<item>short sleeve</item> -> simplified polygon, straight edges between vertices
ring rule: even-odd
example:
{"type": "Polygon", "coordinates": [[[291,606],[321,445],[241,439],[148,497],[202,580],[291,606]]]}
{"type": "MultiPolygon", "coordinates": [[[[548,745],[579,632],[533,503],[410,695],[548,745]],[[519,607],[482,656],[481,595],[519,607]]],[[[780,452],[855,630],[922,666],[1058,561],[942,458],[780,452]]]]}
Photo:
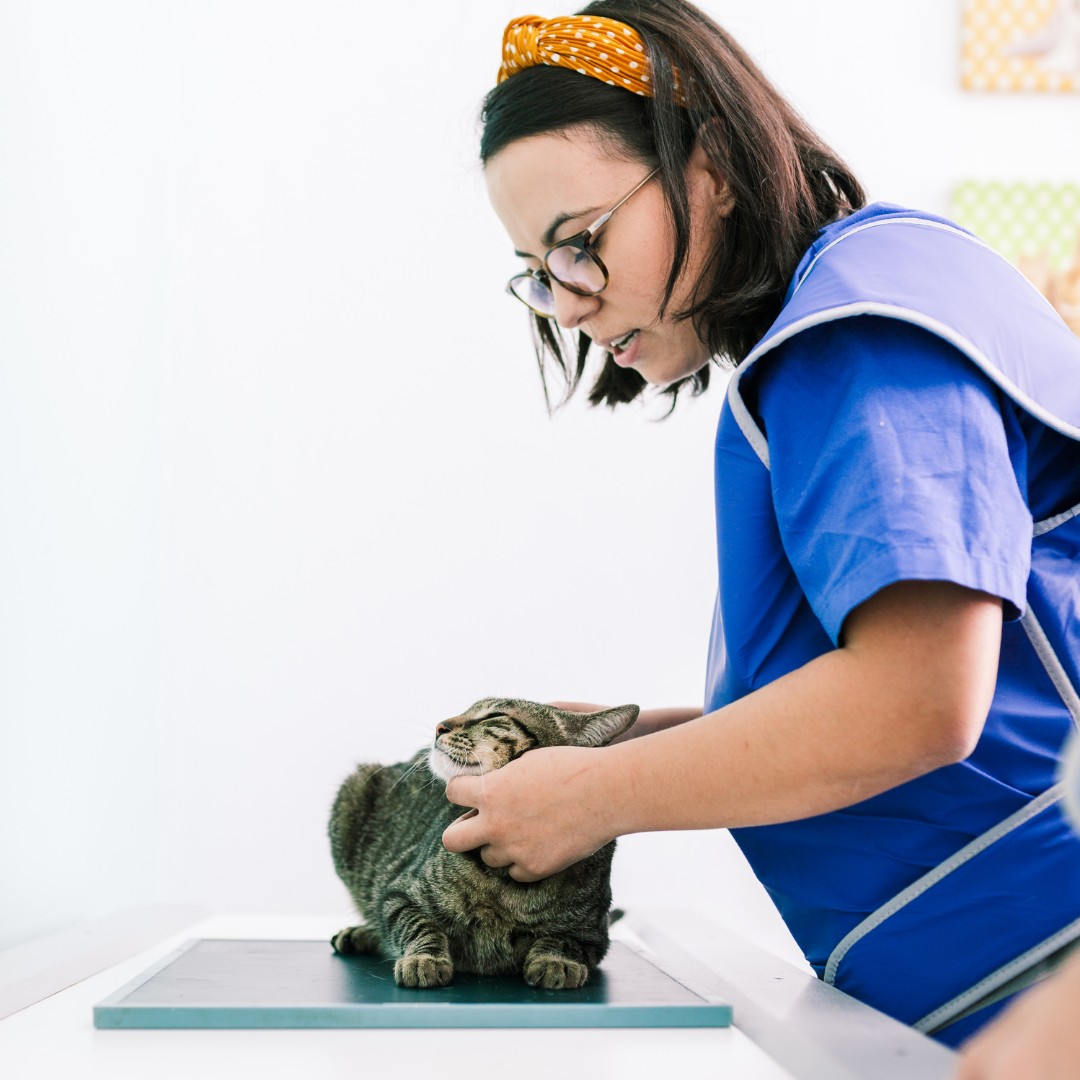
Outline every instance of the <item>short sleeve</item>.
{"type": "Polygon", "coordinates": [[[1004,600],[1006,618],[1016,618],[1024,608],[1033,522],[1025,500],[1024,449],[1013,412],[1003,413],[998,389],[958,349],[920,328],[895,319],[858,315],[801,332],[758,362],[751,398],[768,443],[773,499],[785,551],[806,597],[834,644],[839,644],[844,619],[858,605],[888,585],[905,580],[944,580],[995,595],[1004,600]]]}

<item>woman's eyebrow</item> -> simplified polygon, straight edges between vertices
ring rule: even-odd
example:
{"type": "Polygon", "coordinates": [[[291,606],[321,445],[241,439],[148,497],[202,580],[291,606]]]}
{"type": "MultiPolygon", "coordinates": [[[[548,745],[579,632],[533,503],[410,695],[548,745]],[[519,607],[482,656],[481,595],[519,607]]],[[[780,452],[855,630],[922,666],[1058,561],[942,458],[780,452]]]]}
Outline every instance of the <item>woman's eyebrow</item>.
{"type": "MultiPolygon", "coordinates": [[[[550,248],[555,242],[555,234],[562,225],[569,221],[595,214],[599,208],[595,207],[572,213],[562,213],[555,217],[541,238],[544,248],[550,248]]],[[[534,258],[531,254],[515,249],[515,255],[524,258],[534,258]]]]}

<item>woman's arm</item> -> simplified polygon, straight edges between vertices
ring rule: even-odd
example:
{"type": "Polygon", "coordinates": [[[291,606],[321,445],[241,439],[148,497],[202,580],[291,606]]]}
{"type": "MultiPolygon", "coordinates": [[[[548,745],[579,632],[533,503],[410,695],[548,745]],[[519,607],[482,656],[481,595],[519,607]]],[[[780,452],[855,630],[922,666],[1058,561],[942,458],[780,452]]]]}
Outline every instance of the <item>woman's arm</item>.
{"type": "MultiPolygon", "coordinates": [[[[612,742],[614,744],[654,733],[701,717],[703,712],[700,708],[686,707],[668,707],[641,711],[637,720],[631,728],[612,742]]],[[[610,706],[578,702],[550,702],[553,707],[576,712],[589,712],[602,711],[610,706]]]]}
{"type": "Polygon", "coordinates": [[[970,754],[981,732],[994,690],[1002,621],[999,599],[945,582],[904,582],[888,587],[858,607],[845,622],[843,645],[721,710],[638,739],[599,749],[560,747],[534,751],[494,774],[453,779],[446,790],[451,801],[480,811],[451,825],[444,835],[445,846],[456,852],[480,847],[485,863],[510,867],[511,876],[526,882],[550,875],[620,835],[633,832],[757,825],[799,819],[847,806],[970,754]]]}

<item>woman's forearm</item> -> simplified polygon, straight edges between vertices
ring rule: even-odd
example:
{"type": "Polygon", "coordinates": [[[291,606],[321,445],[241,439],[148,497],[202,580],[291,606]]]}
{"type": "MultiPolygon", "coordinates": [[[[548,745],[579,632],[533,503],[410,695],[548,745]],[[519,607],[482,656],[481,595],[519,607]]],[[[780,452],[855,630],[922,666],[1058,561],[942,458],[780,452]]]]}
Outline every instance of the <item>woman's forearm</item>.
{"type": "Polygon", "coordinates": [[[867,602],[868,621],[852,626],[851,641],[717,712],[656,733],[648,740],[628,740],[596,754],[599,804],[607,807],[612,833],[757,825],[802,818],[843,808],[968,755],[976,742],[993,693],[1001,619],[999,601],[943,583],[918,583],[867,602]]]}
{"type": "MultiPolygon", "coordinates": [[[[665,707],[641,711],[637,720],[629,730],[612,742],[619,743],[682,724],[702,716],[702,709],[693,707],[665,707]]],[[[555,707],[574,712],[592,712],[601,711],[611,706],[579,702],[565,702],[560,701],[549,703],[555,707]]]]}
{"type": "Polygon", "coordinates": [[[945,762],[927,757],[917,763],[909,747],[887,748],[872,720],[854,701],[849,708],[831,696],[831,677],[842,657],[831,653],[796,673],[768,686],[726,708],[674,728],[658,731],[648,740],[631,740],[612,746],[596,757],[606,792],[601,801],[611,809],[614,835],[648,831],[750,826],[798,819],[834,810],[865,799],[945,762]],[[826,693],[833,707],[806,708],[818,688],[826,693]]]}
{"type": "Polygon", "coordinates": [[[626,732],[612,742],[620,743],[681,725],[702,716],[702,709],[691,707],[666,707],[642,711],[634,725],[626,732]]]}

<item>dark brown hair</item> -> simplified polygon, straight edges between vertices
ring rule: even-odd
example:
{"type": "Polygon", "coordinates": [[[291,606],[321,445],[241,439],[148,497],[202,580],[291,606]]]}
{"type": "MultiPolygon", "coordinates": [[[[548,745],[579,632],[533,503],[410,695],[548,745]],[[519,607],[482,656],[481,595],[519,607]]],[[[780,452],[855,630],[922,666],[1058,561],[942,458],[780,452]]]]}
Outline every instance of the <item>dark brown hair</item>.
{"type": "MultiPolygon", "coordinates": [[[[579,12],[618,20],[638,30],[649,57],[655,97],[644,97],[569,70],[541,65],[517,73],[490,91],[483,104],[480,156],[484,165],[506,145],[525,137],[589,125],[618,152],[660,170],[658,177],[673,224],[674,252],[660,314],[665,313],[689,247],[689,206],[683,175],[696,139],[727,181],[734,200],[695,289],[695,302],[674,317],[690,319],[715,360],[736,367],[772,324],[797,263],[822,226],[865,204],[865,195],[855,176],[777,91],[738,44],[708,16],[684,0],[598,0],[579,12]],[[689,100],[686,108],[675,103],[675,70],[689,100]]],[[[578,334],[576,364],[568,366],[554,320],[534,318],[538,364],[550,405],[544,358],[549,354],[566,378],[568,400],[580,381],[592,342],[583,332],[578,334]]],[[[637,372],[619,367],[608,357],[588,396],[589,403],[614,405],[636,399],[647,384],[637,372]]],[[[709,366],[664,388],[674,404],[680,391],[688,386],[695,396],[708,387],[709,366]]]]}

